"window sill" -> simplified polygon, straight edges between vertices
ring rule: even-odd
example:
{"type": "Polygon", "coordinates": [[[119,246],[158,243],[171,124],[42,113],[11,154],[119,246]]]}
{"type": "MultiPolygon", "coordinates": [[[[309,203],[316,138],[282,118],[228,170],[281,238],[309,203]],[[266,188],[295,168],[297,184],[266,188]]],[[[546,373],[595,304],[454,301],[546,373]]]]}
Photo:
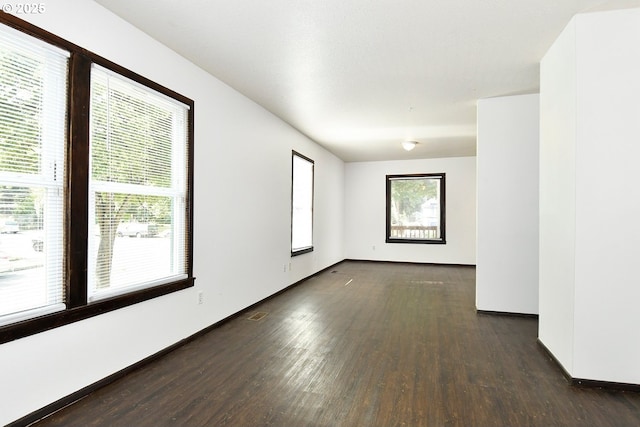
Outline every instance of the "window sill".
{"type": "Polygon", "coordinates": [[[399,243],[422,244],[446,244],[446,240],[437,240],[431,239],[433,240],[425,239],[410,239],[392,238],[388,238],[384,241],[387,243],[399,243]]]}

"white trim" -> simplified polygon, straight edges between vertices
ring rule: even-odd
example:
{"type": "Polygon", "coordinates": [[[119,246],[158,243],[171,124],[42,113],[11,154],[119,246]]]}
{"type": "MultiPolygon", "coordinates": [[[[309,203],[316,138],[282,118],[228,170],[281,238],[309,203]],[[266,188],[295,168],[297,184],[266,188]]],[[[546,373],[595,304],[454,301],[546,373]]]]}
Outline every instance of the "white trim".
{"type": "Polygon", "coordinates": [[[0,317],[0,326],[16,323],[21,321],[57,312],[65,310],[66,304],[61,303],[51,305],[8,314],[0,317]]]}
{"type": "Polygon", "coordinates": [[[163,196],[173,197],[183,195],[185,194],[185,189],[180,189],[172,187],[164,187],[149,185],[144,185],[123,183],[91,180],[91,190],[97,192],[115,193],[140,195],[163,196]]]}

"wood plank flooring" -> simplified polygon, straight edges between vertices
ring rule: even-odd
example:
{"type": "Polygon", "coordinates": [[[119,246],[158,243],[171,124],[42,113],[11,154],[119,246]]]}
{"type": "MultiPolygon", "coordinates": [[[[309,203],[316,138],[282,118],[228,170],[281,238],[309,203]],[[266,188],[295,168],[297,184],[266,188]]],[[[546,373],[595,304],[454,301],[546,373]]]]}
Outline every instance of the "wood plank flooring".
{"type": "Polygon", "coordinates": [[[640,393],[571,387],[558,368],[537,344],[537,320],[533,318],[486,315],[475,312],[475,268],[467,267],[415,265],[346,261],[265,302],[143,368],[37,423],[37,427],[56,426],[510,426],[640,426],[640,393]],[[257,321],[247,319],[257,312],[268,313],[257,321]]]}

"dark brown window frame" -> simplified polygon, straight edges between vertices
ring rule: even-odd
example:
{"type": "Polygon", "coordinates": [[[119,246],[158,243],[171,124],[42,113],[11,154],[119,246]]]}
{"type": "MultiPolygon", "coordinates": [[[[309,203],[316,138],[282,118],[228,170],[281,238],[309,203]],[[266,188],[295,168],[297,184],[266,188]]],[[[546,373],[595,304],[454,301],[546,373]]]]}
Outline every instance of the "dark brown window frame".
{"type": "Polygon", "coordinates": [[[446,180],[446,173],[424,173],[422,174],[406,174],[386,175],[386,229],[385,242],[390,243],[432,244],[446,244],[446,188],[445,184],[446,180]],[[422,178],[436,178],[440,179],[440,238],[436,239],[404,238],[391,238],[391,182],[396,179],[401,179],[403,178],[409,179],[422,178]]]}
{"type": "Polygon", "coordinates": [[[65,187],[65,241],[64,245],[65,281],[65,297],[66,309],[53,313],[17,322],[0,327],[0,344],[72,323],[194,286],[193,267],[193,196],[194,134],[194,101],[106,59],[12,15],[0,11],[0,23],[6,25],[70,53],[68,83],[69,93],[68,97],[67,144],[65,187]],[[187,193],[185,218],[187,230],[186,236],[187,278],[95,302],[88,303],[87,287],[89,187],[89,130],[90,74],[92,64],[96,64],[189,106],[188,118],[187,193]]]}
{"type": "Polygon", "coordinates": [[[311,211],[312,219],[311,217],[312,235],[312,245],[295,251],[291,246],[291,257],[309,253],[314,251],[313,238],[313,226],[315,195],[315,161],[308,157],[292,149],[291,164],[292,167],[291,172],[291,235],[290,242],[293,243],[293,200],[294,166],[295,157],[298,157],[311,163],[312,167],[312,204],[311,211]]]}

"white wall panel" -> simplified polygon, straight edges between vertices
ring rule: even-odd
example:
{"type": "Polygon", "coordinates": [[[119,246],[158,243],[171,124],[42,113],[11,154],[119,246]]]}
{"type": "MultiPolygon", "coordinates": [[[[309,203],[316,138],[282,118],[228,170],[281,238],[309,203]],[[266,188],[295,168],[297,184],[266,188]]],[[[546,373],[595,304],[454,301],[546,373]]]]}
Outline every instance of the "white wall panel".
{"type": "Polygon", "coordinates": [[[640,108],[637,101],[640,96],[640,8],[577,15],[545,56],[541,65],[540,293],[540,322],[539,337],[573,378],[640,384],[640,341],[636,339],[640,315],[636,306],[640,296],[635,265],[640,231],[640,191],[637,185],[637,159],[640,155],[640,108]]]}
{"type": "Polygon", "coordinates": [[[478,189],[477,228],[476,308],[480,310],[532,314],[538,314],[538,231],[539,215],[538,200],[539,172],[539,96],[535,94],[484,99],[478,101],[478,116],[477,183],[478,189]]]}

